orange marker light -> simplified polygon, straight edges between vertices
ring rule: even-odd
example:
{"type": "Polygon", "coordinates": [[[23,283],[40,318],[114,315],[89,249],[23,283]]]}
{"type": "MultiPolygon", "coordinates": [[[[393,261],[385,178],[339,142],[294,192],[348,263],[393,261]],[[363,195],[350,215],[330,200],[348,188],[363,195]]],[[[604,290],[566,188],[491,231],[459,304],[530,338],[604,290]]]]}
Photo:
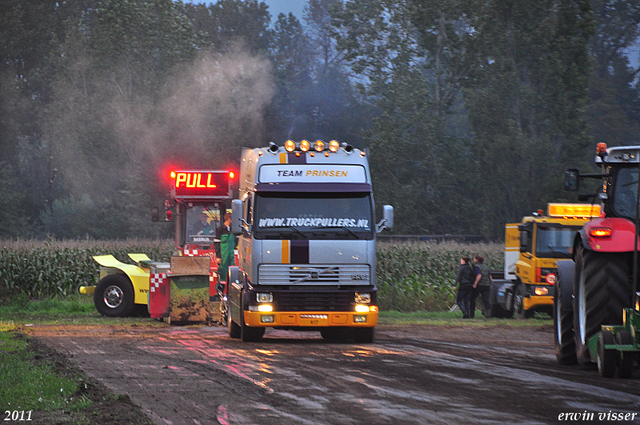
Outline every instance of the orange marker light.
{"type": "Polygon", "coordinates": [[[595,227],[591,229],[590,230],[590,235],[594,237],[607,237],[611,236],[612,233],[612,229],[607,227],[595,227]]]}

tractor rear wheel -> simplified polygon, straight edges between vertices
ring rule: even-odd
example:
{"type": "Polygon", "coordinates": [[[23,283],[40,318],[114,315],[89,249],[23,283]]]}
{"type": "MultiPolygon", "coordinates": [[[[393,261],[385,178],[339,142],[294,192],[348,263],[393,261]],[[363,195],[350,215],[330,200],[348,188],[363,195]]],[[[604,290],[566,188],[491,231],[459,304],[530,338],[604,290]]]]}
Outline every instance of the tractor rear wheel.
{"type": "Polygon", "coordinates": [[[579,244],[576,254],[576,264],[574,280],[574,298],[573,303],[575,340],[577,360],[582,367],[592,367],[588,344],[589,339],[601,330],[601,325],[622,325],[622,318],[623,308],[632,306],[631,300],[629,278],[629,263],[626,253],[601,253],[588,250],[579,244]]]}

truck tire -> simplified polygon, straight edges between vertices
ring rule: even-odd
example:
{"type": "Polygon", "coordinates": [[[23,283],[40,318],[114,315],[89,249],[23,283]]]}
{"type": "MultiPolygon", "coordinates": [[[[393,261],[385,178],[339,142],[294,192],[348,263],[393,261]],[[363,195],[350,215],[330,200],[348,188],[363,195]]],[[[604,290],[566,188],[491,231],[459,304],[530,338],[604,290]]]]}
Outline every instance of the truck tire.
{"type": "Polygon", "coordinates": [[[522,282],[518,281],[514,290],[513,306],[513,310],[515,315],[517,319],[528,319],[534,316],[534,312],[531,310],[524,310],[524,300],[526,297],[526,287],[522,282]]]}
{"type": "MultiPolygon", "coordinates": [[[[241,312],[240,338],[242,342],[257,342],[261,340],[265,332],[265,327],[251,327],[247,325],[244,320],[244,315],[242,311],[241,312]]],[[[240,305],[244,305],[243,301],[240,305]]]]}
{"type": "Polygon", "coordinates": [[[239,325],[233,321],[230,315],[228,309],[227,312],[227,321],[228,333],[231,339],[239,339],[241,336],[241,329],[239,325]]]}
{"type": "Polygon", "coordinates": [[[354,341],[357,343],[369,344],[374,342],[375,328],[371,327],[366,328],[355,328],[353,333],[354,337],[354,341]]]}
{"type": "Polygon", "coordinates": [[[112,274],[106,276],[99,281],[94,292],[94,304],[97,310],[101,315],[111,317],[125,317],[131,315],[135,307],[133,287],[129,279],[125,275],[119,274],[112,274]]]}
{"type": "Polygon", "coordinates": [[[591,337],[600,331],[602,325],[618,325],[622,324],[623,307],[631,307],[631,301],[629,277],[630,272],[627,253],[601,253],[585,249],[581,244],[577,247],[574,282],[574,298],[573,303],[575,340],[577,361],[582,367],[593,367],[589,351],[588,342],[591,337]]]}
{"type": "Polygon", "coordinates": [[[574,330],[573,329],[573,305],[565,305],[567,298],[565,291],[569,290],[573,285],[573,269],[574,265],[572,261],[566,261],[564,265],[560,260],[557,264],[558,270],[558,280],[555,285],[554,298],[554,309],[553,314],[554,326],[555,352],[558,363],[562,365],[574,364],[577,362],[576,355],[574,330]]]}

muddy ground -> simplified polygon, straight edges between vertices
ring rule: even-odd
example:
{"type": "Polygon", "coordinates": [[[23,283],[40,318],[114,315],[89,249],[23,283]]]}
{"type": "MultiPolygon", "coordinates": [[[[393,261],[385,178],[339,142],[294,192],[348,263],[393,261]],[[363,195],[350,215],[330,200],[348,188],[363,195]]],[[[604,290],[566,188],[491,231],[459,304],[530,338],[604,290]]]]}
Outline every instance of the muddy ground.
{"type": "Polygon", "coordinates": [[[640,373],[636,370],[631,379],[604,379],[594,370],[584,370],[576,366],[559,366],[555,360],[552,327],[522,328],[497,325],[478,326],[378,326],[375,344],[329,343],[321,339],[318,333],[268,330],[262,343],[245,343],[230,339],[223,327],[122,327],[106,326],[35,326],[29,334],[64,355],[88,375],[116,393],[126,396],[155,424],[310,424],[545,424],[565,422],[582,423],[640,423],[640,373]]]}

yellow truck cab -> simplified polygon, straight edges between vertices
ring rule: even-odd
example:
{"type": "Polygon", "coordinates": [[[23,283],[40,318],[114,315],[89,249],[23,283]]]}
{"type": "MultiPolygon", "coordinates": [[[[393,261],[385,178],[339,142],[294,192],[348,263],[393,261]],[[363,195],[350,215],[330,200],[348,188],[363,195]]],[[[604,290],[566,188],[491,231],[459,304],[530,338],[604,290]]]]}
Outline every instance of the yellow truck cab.
{"type": "Polygon", "coordinates": [[[554,288],[557,277],[556,260],[570,258],[574,235],[587,221],[600,216],[600,209],[599,205],[581,204],[549,203],[547,215],[541,210],[523,218],[521,223],[510,223],[505,226],[505,257],[504,280],[495,280],[491,292],[492,313],[494,317],[510,317],[514,314],[519,318],[531,318],[537,310],[552,315],[554,288]]]}

